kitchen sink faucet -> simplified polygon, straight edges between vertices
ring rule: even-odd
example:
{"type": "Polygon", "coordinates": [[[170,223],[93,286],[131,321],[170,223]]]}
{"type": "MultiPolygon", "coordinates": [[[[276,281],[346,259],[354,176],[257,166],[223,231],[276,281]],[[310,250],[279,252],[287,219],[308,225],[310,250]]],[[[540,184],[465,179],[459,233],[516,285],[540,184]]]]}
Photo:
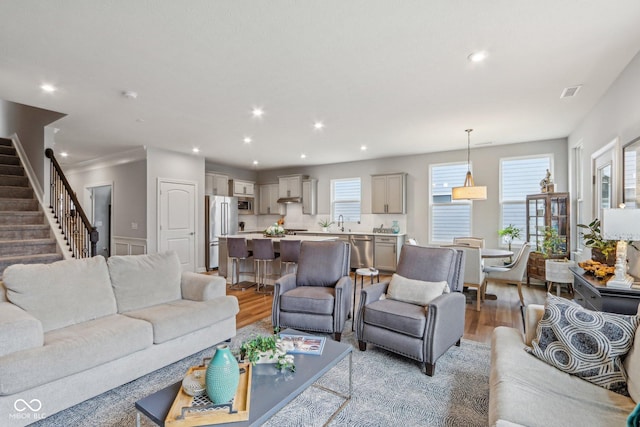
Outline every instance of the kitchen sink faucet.
{"type": "Polygon", "coordinates": [[[342,214],[341,213],[338,217],[338,222],[337,224],[341,231],[342,232],[344,232],[344,219],[342,214]]]}

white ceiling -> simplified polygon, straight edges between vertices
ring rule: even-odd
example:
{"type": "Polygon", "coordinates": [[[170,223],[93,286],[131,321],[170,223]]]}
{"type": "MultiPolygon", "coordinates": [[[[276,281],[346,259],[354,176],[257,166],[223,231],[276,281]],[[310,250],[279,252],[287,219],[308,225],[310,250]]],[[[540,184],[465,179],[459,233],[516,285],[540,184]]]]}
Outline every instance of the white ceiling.
{"type": "Polygon", "coordinates": [[[262,169],[308,164],[322,164],[466,148],[466,128],[473,127],[472,146],[485,143],[502,144],[567,137],[640,49],[640,0],[520,0],[296,0],[188,0],[120,0],[17,0],[0,2],[0,98],[69,114],[56,123],[56,151],[69,151],[68,165],[141,146],[151,146],[184,152],[198,146],[202,154],[212,161],[250,169],[256,159],[262,169]],[[488,50],[490,57],[481,65],[468,61],[467,56],[477,50],[488,50]],[[564,87],[584,84],[575,98],[559,99],[564,87]],[[261,121],[251,118],[252,106],[262,106],[267,113],[261,121]],[[53,94],[44,94],[38,87],[46,81],[60,88],[53,94]],[[323,120],[327,127],[318,133],[312,126],[315,120],[323,120]],[[140,94],[135,101],[121,96],[127,90],[140,94]],[[243,144],[245,135],[253,138],[252,144],[243,144]]]}

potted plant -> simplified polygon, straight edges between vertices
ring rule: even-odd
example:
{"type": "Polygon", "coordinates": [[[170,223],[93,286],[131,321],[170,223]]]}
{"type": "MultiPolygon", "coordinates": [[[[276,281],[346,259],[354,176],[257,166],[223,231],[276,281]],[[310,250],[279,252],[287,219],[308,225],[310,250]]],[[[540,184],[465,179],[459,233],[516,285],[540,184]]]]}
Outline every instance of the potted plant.
{"type": "Polygon", "coordinates": [[[285,235],[285,230],[283,226],[277,223],[274,223],[274,224],[268,227],[264,230],[264,236],[267,237],[281,237],[285,235]]]}
{"type": "Polygon", "coordinates": [[[275,334],[270,336],[257,336],[243,343],[240,348],[241,356],[244,360],[254,364],[271,363],[275,363],[276,369],[281,370],[288,369],[293,372],[295,371],[295,366],[292,354],[288,356],[280,343],[279,336],[275,334]]]}
{"type": "Polygon", "coordinates": [[[615,255],[617,242],[612,240],[605,240],[600,231],[601,221],[596,217],[592,222],[587,225],[583,224],[577,224],[578,227],[589,231],[587,232],[581,232],[585,246],[591,249],[592,258],[596,261],[600,262],[604,264],[613,265],[615,264],[615,255]]]}
{"type": "Polygon", "coordinates": [[[328,232],[328,228],[332,225],[334,224],[334,222],[329,220],[330,219],[323,219],[318,222],[318,224],[322,227],[322,231],[324,232],[328,232]]]}
{"type": "Polygon", "coordinates": [[[553,257],[553,255],[565,253],[566,251],[565,244],[566,240],[559,236],[556,228],[551,227],[547,226],[544,230],[544,236],[542,246],[542,251],[545,258],[553,257]]]}
{"type": "Polygon", "coordinates": [[[507,242],[508,246],[508,250],[511,251],[512,249],[512,241],[521,237],[521,230],[514,225],[510,223],[508,226],[498,231],[500,237],[507,242]]]}

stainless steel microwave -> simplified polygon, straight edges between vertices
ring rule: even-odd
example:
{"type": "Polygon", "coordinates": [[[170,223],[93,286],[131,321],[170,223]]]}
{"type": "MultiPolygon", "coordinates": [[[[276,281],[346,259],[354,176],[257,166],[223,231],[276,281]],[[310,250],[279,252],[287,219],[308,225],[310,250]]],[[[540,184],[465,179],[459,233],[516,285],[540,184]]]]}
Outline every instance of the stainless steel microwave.
{"type": "Polygon", "coordinates": [[[238,214],[254,214],[254,198],[244,197],[238,197],[238,214]]]}

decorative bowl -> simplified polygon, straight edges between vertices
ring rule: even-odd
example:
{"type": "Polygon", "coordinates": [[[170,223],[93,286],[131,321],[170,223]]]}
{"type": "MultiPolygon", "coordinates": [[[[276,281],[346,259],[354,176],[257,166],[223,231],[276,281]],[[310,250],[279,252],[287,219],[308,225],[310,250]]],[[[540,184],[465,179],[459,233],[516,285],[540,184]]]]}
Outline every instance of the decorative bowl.
{"type": "Polygon", "coordinates": [[[185,377],[182,382],[182,387],[185,393],[191,396],[200,396],[204,394],[206,390],[206,380],[205,371],[201,370],[195,370],[190,374],[185,377]]]}

